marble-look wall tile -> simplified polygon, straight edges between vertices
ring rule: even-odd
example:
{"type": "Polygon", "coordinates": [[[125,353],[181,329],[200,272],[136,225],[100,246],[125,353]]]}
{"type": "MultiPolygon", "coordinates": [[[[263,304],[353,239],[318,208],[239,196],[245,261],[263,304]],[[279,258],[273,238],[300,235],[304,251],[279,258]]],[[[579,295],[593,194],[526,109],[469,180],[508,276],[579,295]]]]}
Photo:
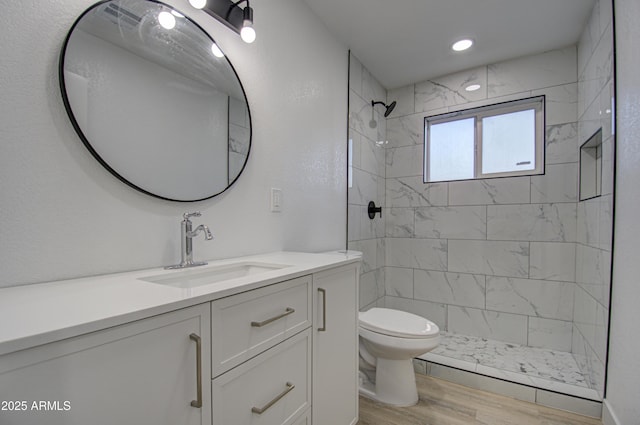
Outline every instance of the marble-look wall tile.
{"type": "Polygon", "coordinates": [[[368,208],[364,206],[360,206],[360,239],[366,239],[385,238],[385,221],[377,215],[373,220],[368,217],[368,208]]]}
{"type": "Polygon", "coordinates": [[[576,249],[576,282],[581,287],[602,305],[608,305],[609,301],[611,266],[611,256],[610,252],[587,246],[581,244],[577,244],[576,249]]]}
{"type": "Polygon", "coordinates": [[[379,269],[361,274],[359,288],[359,309],[376,302],[380,298],[384,296],[384,277],[382,269],[379,269]]]}
{"type": "Polygon", "coordinates": [[[418,114],[414,114],[401,116],[397,118],[389,118],[387,121],[387,139],[388,143],[387,148],[418,145],[422,147],[424,146],[424,138],[425,130],[424,121],[425,115],[422,113],[418,114]]]}
{"type": "Polygon", "coordinates": [[[503,204],[521,204],[530,202],[530,177],[513,177],[511,178],[502,178],[478,180],[461,181],[449,183],[449,205],[480,205],[503,204]]]}
{"type": "Polygon", "coordinates": [[[545,166],[545,175],[531,176],[531,203],[553,203],[576,202],[578,197],[578,183],[579,167],[577,163],[570,164],[550,165],[545,166]]]}
{"type": "Polygon", "coordinates": [[[416,112],[425,112],[439,109],[450,106],[462,104],[487,98],[487,87],[486,83],[487,75],[487,67],[477,68],[453,74],[419,83],[415,85],[415,106],[416,112]],[[464,89],[471,84],[480,84],[481,88],[477,91],[469,92],[464,89]]]}
{"type": "Polygon", "coordinates": [[[613,217],[613,195],[609,194],[600,197],[599,207],[600,205],[599,218],[599,248],[606,251],[611,251],[612,247],[613,217]]]}
{"type": "Polygon", "coordinates": [[[427,300],[432,302],[485,309],[485,275],[479,275],[444,272],[425,270],[415,270],[413,275],[414,281],[414,298],[422,300],[427,300]]]}
{"type": "Polygon", "coordinates": [[[362,98],[362,78],[363,68],[361,62],[352,54],[350,54],[349,73],[349,88],[356,94],[362,98]]]}
{"type": "Polygon", "coordinates": [[[416,177],[386,178],[386,199],[387,205],[395,207],[412,207],[435,206],[447,206],[448,188],[448,183],[431,183],[427,184],[423,183],[422,176],[414,176],[416,177]]]}
{"type": "Polygon", "coordinates": [[[596,318],[597,304],[596,300],[579,286],[576,286],[574,306],[574,313],[573,320],[575,325],[585,339],[588,344],[592,347],[595,345],[596,323],[596,318]]]}
{"type": "Polygon", "coordinates": [[[414,298],[414,290],[413,286],[414,278],[414,269],[408,268],[385,267],[385,295],[406,298],[414,298]]]}
{"type": "Polygon", "coordinates": [[[600,211],[600,198],[593,198],[579,203],[577,207],[577,242],[594,247],[598,247],[600,232],[599,227],[600,221],[599,217],[600,211]]]}
{"type": "Polygon", "coordinates": [[[596,310],[595,337],[594,340],[594,351],[599,360],[604,363],[606,359],[607,350],[608,328],[608,323],[609,309],[597,303],[596,310]]]}
{"type": "Polygon", "coordinates": [[[386,149],[386,177],[389,178],[405,177],[418,176],[422,177],[423,173],[423,146],[419,145],[401,147],[386,149]]]}
{"type": "MultiPolygon", "coordinates": [[[[362,96],[364,100],[370,104],[371,100],[378,101],[386,101],[387,95],[386,89],[382,86],[379,82],[371,73],[367,68],[363,66],[362,69],[362,96]]],[[[376,107],[382,108],[382,106],[378,106],[376,107]]]]}
{"type": "Polygon", "coordinates": [[[528,345],[530,346],[566,352],[571,352],[572,344],[572,333],[573,325],[571,321],[564,321],[535,317],[529,317],[528,328],[528,345]]]}
{"type": "Polygon", "coordinates": [[[388,118],[393,118],[413,114],[415,112],[415,87],[414,84],[387,91],[387,105],[396,100],[396,106],[388,118]]]}
{"type": "Polygon", "coordinates": [[[362,263],[361,274],[363,274],[380,268],[384,266],[384,244],[378,239],[371,239],[367,240],[355,241],[348,242],[348,249],[362,252],[362,263]]]}
{"type": "Polygon", "coordinates": [[[576,203],[566,203],[564,204],[539,204],[488,206],[487,213],[487,238],[494,240],[503,240],[576,242],[576,203]]]}
{"type": "Polygon", "coordinates": [[[531,242],[530,247],[530,263],[529,274],[530,278],[534,279],[575,282],[576,249],[575,243],[537,242],[531,242]]]}
{"type": "Polygon", "coordinates": [[[374,200],[379,205],[378,187],[381,181],[384,185],[384,178],[375,175],[358,169],[353,169],[353,186],[348,189],[348,198],[350,204],[367,205],[369,201],[374,200]]]}
{"type": "Polygon", "coordinates": [[[361,148],[363,136],[352,128],[349,128],[348,134],[349,140],[349,149],[348,156],[349,166],[353,168],[357,168],[361,169],[361,148]]]}
{"type": "Polygon", "coordinates": [[[576,122],[578,110],[578,84],[574,82],[572,83],[532,91],[532,96],[545,95],[545,105],[546,125],[555,125],[576,122]]]}
{"type": "Polygon", "coordinates": [[[361,155],[359,168],[370,173],[383,177],[385,176],[385,163],[386,149],[382,146],[365,138],[363,138],[360,148],[360,155],[361,155]]]}
{"type": "Polygon", "coordinates": [[[464,307],[453,306],[449,305],[447,310],[448,312],[448,331],[453,333],[495,339],[503,341],[526,345],[527,341],[527,316],[476,309],[464,307]]]}
{"type": "Polygon", "coordinates": [[[358,205],[349,204],[347,208],[348,210],[348,219],[347,224],[348,242],[361,240],[360,229],[360,225],[362,214],[362,206],[358,205]]]}
{"type": "Polygon", "coordinates": [[[488,276],[486,283],[486,308],[492,310],[502,312],[524,314],[531,316],[562,320],[571,320],[573,315],[573,303],[574,287],[573,283],[499,277],[488,276]]]}
{"type": "Polygon", "coordinates": [[[377,140],[377,128],[372,128],[370,124],[372,113],[371,104],[366,102],[351,89],[349,97],[349,128],[354,130],[373,141],[377,140]]]}
{"type": "Polygon", "coordinates": [[[422,238],[463,239],[486,239],[486,207],[482,206],[460,206],[456,207],[433,207],[417,208],[415,214],[415,237],[422,238]]]}
{"type": "Polygon", "coordinates": [[[576,48],[573,46],[563,49],[550,51],[542,54],[515,59],[488,66],[488,96],[493,97],[529,90],[555,86],[576,82],[576,48]]]}
{"type": "Polygon", "coordinates": [[[385,233],[386,237],[401,238],[412,238],[414,235],[414,208],[385,208],[383,212],[385,219],[386,232],[385,233]]]}
{"type": "Polygon", "coordinates": [[[448,271],[510,277],[527,277],[529,268],[529,242],[521,242],[484,241],[464,240],[449,240],[448,245],[448,271]]]}
{"type": "Polygon", "coordinates": [[[577,123],[567,123],[565,124],[555,125],[546,127],[546,164],[557,164],[579,162],[578,127],[577,123]]]}
{"type": "Polygon", "coordinates": [[[388,296],[384,296],[384,304],[386,308],[395,309],[412,313],[425,318],[436,324],[440,330],[447,331],[447,305],[425,301],[388,296]]]}
{"type": "Polygon", "coordinates": [[[434,270],[441,270],[443,271],[447,269],[447,241],[438,239],[417,239],[395,238],[387,238],[385,242],[386,250],[386,265],[393,267],[403,267],[434,270]]]}

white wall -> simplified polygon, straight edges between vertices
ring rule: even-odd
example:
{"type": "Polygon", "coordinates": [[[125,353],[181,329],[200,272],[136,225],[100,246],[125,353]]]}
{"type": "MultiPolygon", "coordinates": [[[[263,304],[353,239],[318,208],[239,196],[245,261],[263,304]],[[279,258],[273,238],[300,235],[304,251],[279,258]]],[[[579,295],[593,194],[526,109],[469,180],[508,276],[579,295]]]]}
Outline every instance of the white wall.
{"type": "Polygon", "coordinates": [[[616,140],[617,146],[616,171],[615,223],[610,340],[609,347],[607,389],[605,403],[604,424],[615,424],[612,414],[616,416],[618,425],[637,425],[640,420],[640,340],[637,336],[640,311],[638,304],[640,297],[640,266],[638,262],[638,242],[640,238],[640,227],[637,222],[640,209],[640,191],[638,187],[640,180],[640,73],[640,57],[637,50],[640,34],[638,23],[640,16],[640,3],[636,0],[615,0],[616,71],[617,119],[616,140]]]}
{"type": "Polygon", "coordinates": [[[183,211],[200,210],[204,216],[194,222],[208,224],[217,238],[209,242],[195,241],[195,258],[225,258],[280,249],[314,251],[344,248],[346,235],[346,205],[347,51],[319,22],[304,3],[297,0],[258,1],[253,5],[258,39],[251,46],[203,12],[191,10],[186,0],[170,0],[166,2],[187,13],[211,34],[233,62],[247,93],[253,120],[252,149],[246,169],[235,185],[221,196],[197,203],[173,203],[152,198],[127,187],[99,165],[76,136],[62,104],[57,75],[59,51],[73,21],[94,2],[90,0],[55,0],[44,2],[28,0],[20,2],[5,2],[0,21],[2,42],[0,46],[0,185],[0,287],[166,265],[180,260],[179,222],[183,211]],[[283,213],[269,213],[269,187],[283,189],[283,213]]]}

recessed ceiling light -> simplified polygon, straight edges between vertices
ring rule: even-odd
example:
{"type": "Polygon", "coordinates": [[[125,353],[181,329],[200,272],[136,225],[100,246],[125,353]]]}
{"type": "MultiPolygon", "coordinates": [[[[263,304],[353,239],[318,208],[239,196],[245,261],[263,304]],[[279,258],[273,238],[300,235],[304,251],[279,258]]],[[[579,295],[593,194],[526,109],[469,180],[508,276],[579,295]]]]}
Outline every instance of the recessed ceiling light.
{"type": "Polygon", "coordinates": [[[463,51],[469,49],[473,44],[473,40],[469,39],[463,39],[454,43],[451,48],[455,51],[463,51]]]}
{"type": "Polygon", "coordinates": [[[170,13],[165,11],[161,11],[158,16],[158,20],[161,26],[169,30],[174,28],[176,24],[176,20],[174,16],[170,13]]]}
{"type": "Polygon", "coordinates": [[[465,90],[471,92],[471,91],[475,91],[481,88],[481,85],[477,84],[471,84],[465,88],[465,90]]]}

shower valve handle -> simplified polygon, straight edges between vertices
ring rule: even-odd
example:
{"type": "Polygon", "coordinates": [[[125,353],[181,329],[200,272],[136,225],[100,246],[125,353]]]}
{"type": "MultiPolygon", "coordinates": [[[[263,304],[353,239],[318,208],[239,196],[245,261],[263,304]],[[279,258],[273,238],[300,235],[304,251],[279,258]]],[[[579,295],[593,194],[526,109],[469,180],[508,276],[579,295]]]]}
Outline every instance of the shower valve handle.
{"type": "Polygon", "coordinates": [[[374,201],[370,201],[368,205],[368,217],[373,220],[375,218],[375,214],[378,213],[380,214],[380,217],[382,217],[382,208],[380,207],[376,207],[374,201]]]}

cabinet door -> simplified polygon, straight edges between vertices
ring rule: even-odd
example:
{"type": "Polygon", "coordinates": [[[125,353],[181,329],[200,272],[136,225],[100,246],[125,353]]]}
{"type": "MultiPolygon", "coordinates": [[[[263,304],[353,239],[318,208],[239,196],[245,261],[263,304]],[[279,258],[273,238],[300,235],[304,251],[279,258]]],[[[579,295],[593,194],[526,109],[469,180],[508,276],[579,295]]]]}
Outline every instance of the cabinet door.
{"type": "Polygon", "coordinates": [[[14,402],[0,407],[0,423],[4,425],[102,425],[125,424],[146,425],[210,425],[211,398],[210,393],[210,304],[204,304],[97,332],[0,357],[0,401],[14,402]],[[200,380],[196,378],[198,369],[196,336],[201,338],[200,380]],[[192,407],[192,401],[197,401],[198,383],[201,384],[202,407],[192,407]]]}
{"type": "Polygon", "coordinates": [[[357,317],[358,295],[358,265],[350,265],[314,274],[313,279],[314,308],[313,345],[313,376],[312,421],[313,425],[345,425],[356,424],[358,417],[358,387],[357,383],[358,363],[358,340],[357,317]]]}

